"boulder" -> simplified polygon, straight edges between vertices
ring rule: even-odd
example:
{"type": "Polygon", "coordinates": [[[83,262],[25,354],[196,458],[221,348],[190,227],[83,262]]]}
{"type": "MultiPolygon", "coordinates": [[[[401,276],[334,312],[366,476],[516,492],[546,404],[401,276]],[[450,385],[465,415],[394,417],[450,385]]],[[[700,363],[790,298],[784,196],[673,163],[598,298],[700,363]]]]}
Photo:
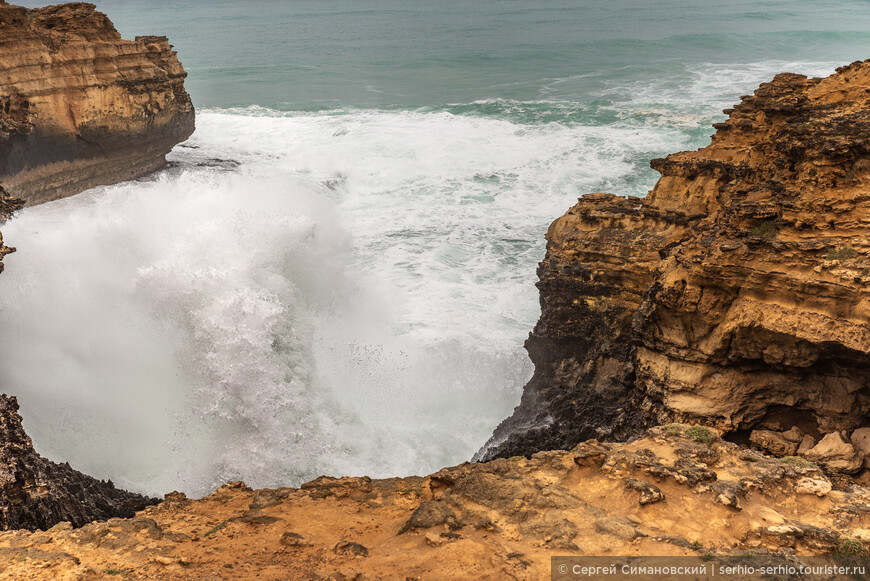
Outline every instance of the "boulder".
{"type": "Polygon", "coordinates": [[[800,444],[804,437],[803,433],[797,426],[793,426],[793,427],[786,431],[781,434],[782,438],[788,441],[796,444],[800,444]]]}
{"type": "MultiPolygon", "coordinates": [[[[798,447],[798,443],[785,438],[785,434],[766,430],[753,430],[750,436],[750,442],[755,445],[760,449],[776,456],[790,456],[796,454],[798,447]]],[[[793,436],[793,434],[788,435],[793,436]]]]}
{"type": "Polygon", "coordinates": [[[870,468],[870,428],[864,427],[866,428],[860,428],[851,433],[851,444],[864,456],[864,468],[870,468]]]}
{"type": "Polygon", "coordinates": [[[802,440],[798,448],[797,453],[799,455],[804,455],[811,449],[816,445],[816,439],[809,435],[805,435],[802,440]]]}
{"type": "Polygon", "coordinates": [[[806,453],[805,457],[809,460],[815,462],[833,472],[848,474],[854,474],[862,469],[864,462],[864,457],[851,443],[847,442],[840,432],[833,432],[824,436],[821,441],[806,453]]]}

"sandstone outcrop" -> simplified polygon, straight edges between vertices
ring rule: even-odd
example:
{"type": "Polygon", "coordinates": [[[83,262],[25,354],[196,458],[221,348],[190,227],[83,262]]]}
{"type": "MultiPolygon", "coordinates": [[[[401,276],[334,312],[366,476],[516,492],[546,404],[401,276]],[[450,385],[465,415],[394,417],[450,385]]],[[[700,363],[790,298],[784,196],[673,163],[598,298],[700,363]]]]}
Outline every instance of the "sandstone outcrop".
{"type": "Polygon", "coordinates": [[[79,579],[108,578],[194,580],[214,578],[311,580],[438,579],[549,579],[551,555],[645,555],[692,556],[709,560],[743,559],[750,553],[796,563],[801,555],[866,554],[870,536],[870,490],[854,486],[838,491],[815,465],[795,460],[777,460],[721,440],[715,431],[698,426],[672,425],[650,429],[644,438],[627,445],[586,441],[571,451],[540,452],[529,459],[520,457],[445,468],[430,476],[384,479],[322,477],[296,488],[252,490],[239,482],[226,485],[200,501],[172,492],[160,505],[148,508],[129,519],[115,519],[75,529],[64,522],[44,532],[0,532],[0,578],[79,579]]]}
{"type": "Polygon", "coordinates": [[[0,394],[0,530],[21,529],[47,529],[60,522],[68,521],[73,526],[81,526],[96,520],[103,520],[113,517],[127,517],[158,501],[115,488],[111,481],[101,481],[77,472],[67,464],[59,464],[46,460],[36,453],[22,426],[16,398],[0,394]]]}
{"type": "Polygon", "coordinates": [[[832,472],[837,473],[853,474],[862,469],[864,462],[864,456],[841,434],[836,431],[827,435],[817,444],[803,455],[808,459],[823,466],[832,472]]]}
{"type": "Polygon", "coordinates": [[[194,109],[183,85],[186,74],[166,38],[151,36],[124,41],[106,16],[95,10],[94,4],[74,3],[29,10],[0,1],[0,181],[11,194],[33,204],[68,196],[97,185],[105,185],[142,176],[165,165],[165,155],[176,144],[187,139],[194,130],[194,109]]]}
{"type": "Polygon", "coordinates": [[[702,422],[742,440],[753,430],[787,431],[795,426],[818,442],[827,434],[870,426],[870,62],[856,62],[823,79],[781,73],[732,108],[706,148],[651,161],[662,177],[645,199],[600,193],[587,195],[549,228],[547,254],[538,271],[542,316],[525,344],[536,369],[513,416],[503,423],[477,457],[483,459],[531,454],[540,450],[568,448],[585,439],[625,440],[639,435],[647,426],[672,422],[702,422]]]}

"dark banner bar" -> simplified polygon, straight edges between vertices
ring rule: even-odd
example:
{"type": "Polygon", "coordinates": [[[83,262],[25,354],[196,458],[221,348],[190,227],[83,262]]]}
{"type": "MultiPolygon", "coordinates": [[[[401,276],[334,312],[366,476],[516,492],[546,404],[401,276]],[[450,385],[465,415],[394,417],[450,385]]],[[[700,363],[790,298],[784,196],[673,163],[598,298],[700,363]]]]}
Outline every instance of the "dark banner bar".
{"type": "Polygon", "coordinates": [[[797,557],[741,555],[724,557],[717,556],[703,557],[551,557],[551,581],[608,580],[624,579],[640,581],[651,580],[703,581],[716,579],[740,581],[783,580],[818,581],[841,580],[845,581],[870,580],[870,558],[846,556],[816,557],[797,557]]]}

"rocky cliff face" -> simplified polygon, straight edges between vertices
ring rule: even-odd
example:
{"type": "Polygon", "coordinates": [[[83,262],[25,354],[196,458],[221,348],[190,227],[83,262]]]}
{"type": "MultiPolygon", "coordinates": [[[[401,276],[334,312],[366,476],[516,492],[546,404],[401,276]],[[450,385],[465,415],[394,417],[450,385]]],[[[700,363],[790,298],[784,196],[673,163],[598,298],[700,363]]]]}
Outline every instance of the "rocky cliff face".
{"type": "Polygon", "coordinates": [[[47,529],[60,522],[69,522],[74,526],[81,526],[95,520],[104,520],[111,517],[126,517],[158,501],[115,488],[111,482],[100,481],[75,471],[67,464],[57,464],[44,459],[35,452],[30,439],[23,429],[16,399],[3,394],[0,398],[0,530],[21,529],[47,529]]]}
{"type": "MultiPolygon", "coordinates": [[[[425,579],[536,580],[550,578],[550,557],[560,555],[659,555],[696,557],[696,565],[714,562],[758,566],[747,554],[769,559],[764,564],[801,564],[794,555],[866,555],[870,539],[869,490],[858,486],[836,491],[815,465],[793,459],[783,462],[720,440],[714,430],[675,425],[651,429],[646,437],[631,444],[582,443],[572,451],[541,452],[529,460],[520,457],[446,468],[430,476],[384,479],[323,477],[297,488],[251,490],[242,483],[230,483],[200,501],[171,492],[159,506],[149,507],[132,518],[90,524],[76,530],[64,522],[44,532],[0,532],[0,578],[92,580],[115,575],[138,579],[284,579],[317,580],[425,579]]],[[[626,563],[615,556],[612,563],[626,563]]]]}
{"type": "Polygon", "coordinates": [[[182,83],[186,74],[165,37],[139,37],[134,41],[123,40],[107,17],[96,10],[93,4],[72,3],[31,10],[0,2],[0,182],[12,194],[32,205],[70,195],[88,188],[139,177],[165,165],[164,155],[176,144],[188,138],[194,130],[194,109],[182,83]]]}
{"type": "Polygon", "coordinates": [[[586,438],[628,439],[650,425],[679,421],[699,421],[740,438],[761,427],[779,434],[794,427],[814,439],[836,432],[846,445],[851,431],[870,423],[870,122],[870,61],[843,67],[825,80],[781,73],[729,110],[708,147],[651,161],[662,177],[646,199],[603,194],[587,195],[549,228],[547,254],[539,269],[542,316],[526,344],[536,370],[515,413],[498,428],[480,458],[530,454],[544,449],[568,449],[586,438]]]}

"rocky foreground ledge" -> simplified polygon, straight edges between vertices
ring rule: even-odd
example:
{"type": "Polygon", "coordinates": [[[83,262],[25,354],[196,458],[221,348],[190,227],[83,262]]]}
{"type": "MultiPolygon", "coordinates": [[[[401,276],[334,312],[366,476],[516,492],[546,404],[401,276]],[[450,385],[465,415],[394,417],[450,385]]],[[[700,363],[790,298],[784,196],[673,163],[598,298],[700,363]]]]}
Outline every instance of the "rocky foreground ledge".
{"type": "Polygon", "coordinates": [[[7,579],[303,579],[310,580],[549,579],[551,555],[682,555],[708,558],[725,555],[863,555],[870,541],[870,490],[852,485],[838,490],[816,465],[794,458],[776,459],[722,440],[714,430],[696,426],[672,425],[651,429],[644,438],[627,445],[586,441],[573,449],[446,468],[430,476],[380,480],[323,477],[296,488],[252,490],[241,483],[229,483],[202,500],[190,500],[180,493],[170,493],[162,504],[144,509],[131,519],[114,519],[76,529],[63,522],[45,531],[0,533],[0,577],[7,579]]]}
{"type": "Polygon", "coordinates": [[[774,441],[769,450],[784,454],[809,450],[784,434],[807,436],[806,446],[841,447],[850,460],[839,468],[846,473],[862,469],[854,449],[866,438],[870,420],[870,62],[856,62],[823,79],[783,73],[729,110],[708,147],[651,161],[662,177],[645,199],[600,193],[588,195],[549,227],[547,254],[539,269],[542,316],[526,344],[536,370],[515,413],[499,427],[479,457],[486,460],[567,447],[589,438],[624,440],[640,435],[649,426],[677,422],[698,422],[718,428],[736,441],[774,441]]]}
{"type": "Polygon", "coordinates": [[[90,4],[74,3],[31,9],[10,5],[0,0],[0,181],[10,193],[32,205],[68,196],[98,185],[107,185],[139,177],[164,166],[166,154],[178,143],[187,139],[194,131],[194,109],[183,84],[186,73],[165,37],[148,36],[124,41],[107,17],[90,4]]]}

